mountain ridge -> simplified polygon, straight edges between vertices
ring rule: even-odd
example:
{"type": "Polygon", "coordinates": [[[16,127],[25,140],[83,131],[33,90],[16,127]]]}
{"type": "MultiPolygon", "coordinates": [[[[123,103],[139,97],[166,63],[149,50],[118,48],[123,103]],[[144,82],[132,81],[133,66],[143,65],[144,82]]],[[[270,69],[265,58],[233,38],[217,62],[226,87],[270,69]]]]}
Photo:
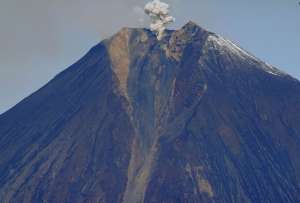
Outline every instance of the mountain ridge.
{"type": "Polygon", "coordinates": [[[0,115],[0,167],[0,202],[138,202],[300,202],[300,159],[296,156],[300,153],[299,98],[300,85],[299,81],[254,57],[231,42],[202,28],[191,21],[179,30],[168,31],[162,40],[158,41],[154,33],[146,29],[123,28],[117,34],[93,47],[83,58],[57,76],[41,89],[4,114],[0,115]]]}
{"type": "MultiPolygon", "coordinates": [[[[151,29],[144,28],[128,27],[122,27],[118,32],[114,34],[110,37],[102,40],[101,42],[94,46],[89,50],[87,52],[83,57],[72,65],[57,74],[56,75],[56,76],[48,81],[48,83],[55,79],[58,76],[69,70],[69,68],[70,68],[81,61],[86,56],[95,49],[103,43],[107,42],[108,41],[112,38],[120,33],[124,30],[131,31],[143,31],[154,37],[155,35],[156,34],[149,30],[151,29]]],[[[236,46],[240,49],[239,45],[235,44],[236,43],[232,41],[219,36],[215,33],[201,27],[196,23],[193,21],[189,21],[181,28],[188,27],[196,27],[201,29],[215,37],[220,38],[227,41],[227,42],[231,43],[235,46],[236,46]]],[[[245,52],[250,55],[252,56],[250,57],[254,57],[261,62],[265,63],[263,61],[256,57],[251,53],[249,53],[243,49],[241,50],[245,52]]],[[[176,31],[177,30],[167,30],[165,31],[167,36],[170,36],[170,33],[172,33],[176,31]]],[[[280,69],[280,72],[296,80],[299,80],[288,74],[281,70],[280,69]]],[[[27,97],[29,97],[30,96],[41,89],[42,88],[48,84],[45,84],[39,89],[35,91],[27,97]]],[[[1,116],[11,109],[15,107],[18,103],[6,111],[0,114],[0,116],[1,116]]],[[[166,39],[161,41],[161,43],[165,43],[165,42],[166,39]]],[[[266,63],[266,65],[272,67],[274,67],[273,66],[266,63]]],[[[25,97],[21,102],[26,99],[25,97]]],[[[274,68],[278,70],[275,71],[279,71],[277,68],[274,68]]],[[[157,41],[158,43],[160,42],[158,41],[157,41]]]]}

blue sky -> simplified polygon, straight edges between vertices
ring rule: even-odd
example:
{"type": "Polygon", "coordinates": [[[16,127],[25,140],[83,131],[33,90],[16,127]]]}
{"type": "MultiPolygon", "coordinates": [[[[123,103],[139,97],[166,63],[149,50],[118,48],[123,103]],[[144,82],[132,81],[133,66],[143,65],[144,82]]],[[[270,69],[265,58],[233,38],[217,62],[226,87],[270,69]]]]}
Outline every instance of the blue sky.
{"type": "MultiPolygon", "coordinates": [[[[142,8],[147,1],[135,0],[51,0],[0,0],[0,114],[45,84],[52,78],[84,55],[92,46],[126,26],[135,27],[147,26],[148,22],[140,23],[138,19],[142,16],[136,8],[142,8]]],[[[261,59],[300,79],[300,7],[297,0],[202,0],[165,0],[172,5],[172,12],[176,19],[176,23],[170,27],[177,29],[190,20],[194,21],[201,26],[228,38],[261,59]]]]}

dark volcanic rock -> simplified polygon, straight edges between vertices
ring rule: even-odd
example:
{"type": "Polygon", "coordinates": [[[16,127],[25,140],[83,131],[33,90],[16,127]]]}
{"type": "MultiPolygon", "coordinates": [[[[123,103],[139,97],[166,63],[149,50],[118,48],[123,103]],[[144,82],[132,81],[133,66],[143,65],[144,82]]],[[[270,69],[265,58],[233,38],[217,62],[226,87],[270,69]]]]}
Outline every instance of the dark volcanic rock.
{"type": "Polygon", "coordinates": [[[298,81],[250,55],[231,42],[201,28],[193,23],[189,23],[179,30],[167,32],[163,41],[158,41],[153,33],[145,29],[122,29],[118,34],[96,46],[78,62],[60,74],[45,86],[7,112],[0,116],[0,203],[39,202],[57,203],[96,202],[115,203],[168,202],[217,202],[246,202],[261,203],[270,202],[295,203],[300,201],[300,85],[298,81]]]}

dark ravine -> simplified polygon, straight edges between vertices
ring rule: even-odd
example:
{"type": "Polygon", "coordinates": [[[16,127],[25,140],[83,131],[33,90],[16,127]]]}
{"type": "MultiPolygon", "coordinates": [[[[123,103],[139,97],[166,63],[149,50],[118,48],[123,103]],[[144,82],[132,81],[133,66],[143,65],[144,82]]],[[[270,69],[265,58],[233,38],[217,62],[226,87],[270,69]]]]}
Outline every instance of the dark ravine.
{"type": "Polygon", "coordinates": [[[161,203],[187,202],[194,203],[233,203],[238,202],[265,203],[269,202],[296,203],[300,201],[300,82],[288,75],[254,57],[231,42],[190,22],[179,30],[166,32],[166,36],[159,42],[150,30],[125,28],[115,35],[92,48],[82,59],[57,76],[45,86],[5,113],[0,116],[0,203],[27,203],[36,202],[59,203],[93,202],[110,203],[161,203]]]}

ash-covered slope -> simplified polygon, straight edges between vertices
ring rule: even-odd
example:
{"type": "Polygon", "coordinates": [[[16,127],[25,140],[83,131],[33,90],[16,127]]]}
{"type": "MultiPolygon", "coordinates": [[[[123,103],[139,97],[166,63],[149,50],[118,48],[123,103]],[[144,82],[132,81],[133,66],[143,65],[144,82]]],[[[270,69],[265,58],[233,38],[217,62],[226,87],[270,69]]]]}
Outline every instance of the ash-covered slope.
{"type": "Polygon", "coordinates": [[[130,203],[153,202],[278,202],[300,202],[300,85],[298,81],[250,55],[231,42],[205,30],[193,23],[189,23],[178,31],[168,31],[167,35],[162,41],[158,41],[153,33],[144,29],[123,29],[111,38],[94,47],[85,57],[55,78],[51,82],[0,117],[0,203],[13,202],[70,202],[121,202],[130,203]]]}

